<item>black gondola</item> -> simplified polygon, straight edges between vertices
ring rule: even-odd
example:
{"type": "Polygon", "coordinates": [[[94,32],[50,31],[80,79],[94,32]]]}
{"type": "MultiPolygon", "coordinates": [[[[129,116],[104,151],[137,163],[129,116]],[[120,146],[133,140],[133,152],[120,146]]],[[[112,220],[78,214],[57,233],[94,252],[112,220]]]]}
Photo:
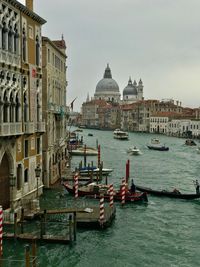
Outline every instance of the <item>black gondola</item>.
{"type": "Polygon", "coordinates": [[[150,188],[136,185],[136,189],[142,192],[147,192],[145,193],[151,194],[156,196],[167,197],[183,199],[193,199],[200,198],[200,194],[190,194],[182,193],[175,189],[175,190],[171,192],[166,190],[154,190],[150,188]]]}

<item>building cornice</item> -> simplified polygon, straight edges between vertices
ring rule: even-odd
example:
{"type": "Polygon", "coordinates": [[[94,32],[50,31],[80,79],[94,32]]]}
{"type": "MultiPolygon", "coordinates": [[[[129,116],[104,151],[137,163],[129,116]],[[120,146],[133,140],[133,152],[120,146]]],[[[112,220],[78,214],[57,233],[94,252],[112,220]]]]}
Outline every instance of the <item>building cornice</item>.
{"type": "Polygon", "coordinates": [[[45,20],[41,17],[35,13],[19,2],[15,0],[3,0],[13,6],[22,12],[26,15],[30,17],[37,22],[42,25],[46,23],[46,20],[45,20]]]}

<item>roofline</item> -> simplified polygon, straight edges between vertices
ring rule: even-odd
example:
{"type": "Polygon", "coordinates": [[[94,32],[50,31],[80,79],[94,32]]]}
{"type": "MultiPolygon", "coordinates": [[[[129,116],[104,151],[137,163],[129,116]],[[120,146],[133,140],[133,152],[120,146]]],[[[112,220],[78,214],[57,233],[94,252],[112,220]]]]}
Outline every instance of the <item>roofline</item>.
{"type": "Polygon", "coordinates": [[[25,14],[29,16],[34,20],[41,24],[42,25],[46,23],[47,21],[45,20],[34,12],[27,8],[27,7],[16,0],[3,0],[6,2],[10,4],[18,9],[25,14]]]}
{"type": "Polygon", "coordinates": [[[63,55],[66,59],[67,57],[67,55],[61,51],[62,50],[58,48],[55,44],[56,43],[52,43],[54,42],[47,37],[43,36],[42,37],[42,41],[44,41],[50,43],[52,47],[53,46],[61,55],[62,53],[62,57],[63,55]]]}

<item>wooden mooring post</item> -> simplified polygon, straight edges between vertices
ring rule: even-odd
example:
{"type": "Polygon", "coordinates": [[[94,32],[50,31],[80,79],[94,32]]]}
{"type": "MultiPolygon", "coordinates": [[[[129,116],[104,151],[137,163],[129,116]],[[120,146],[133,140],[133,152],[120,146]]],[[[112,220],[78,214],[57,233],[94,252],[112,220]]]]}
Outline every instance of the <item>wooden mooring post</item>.
{"type": "Polygon", "coordinates": [[[31,246],[27,245],[25,247],[25,267],[30,267],[31,266],[30,263],[30,247],[31,246]]]}

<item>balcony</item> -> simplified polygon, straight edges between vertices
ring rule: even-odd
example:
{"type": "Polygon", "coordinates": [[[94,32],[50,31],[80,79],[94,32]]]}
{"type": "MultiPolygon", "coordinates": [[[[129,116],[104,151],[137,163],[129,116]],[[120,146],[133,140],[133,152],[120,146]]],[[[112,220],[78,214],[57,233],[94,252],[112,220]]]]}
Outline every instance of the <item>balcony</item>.
{"type": "Polygon", "coordinates": [[[41,122],[37,122],[36,125],[36,132],[43,133],[46,131],[46,127],[45,122],[39,121],[41,122]]]}
{"type": "Polygon", "coordinates": [[[19,66],[20,64],[20,56],[16,54],[0,49],[0,62],[3,63],[8,64],[6,65],[19,66]]]}
{"type": "Polygon", "coordinates": [[[34,123],[32,122],[24,122],[24,133],[26,134],[30,134],[34,133],[34,123]]]}
{"type": "Polygon", "coordinates": [[[0,136],[12,136],[21,135],[22,133],[22,123],[20,122],[10,123],[11,122],[7,123],[1,123],[0,126],[0,136]]]}

